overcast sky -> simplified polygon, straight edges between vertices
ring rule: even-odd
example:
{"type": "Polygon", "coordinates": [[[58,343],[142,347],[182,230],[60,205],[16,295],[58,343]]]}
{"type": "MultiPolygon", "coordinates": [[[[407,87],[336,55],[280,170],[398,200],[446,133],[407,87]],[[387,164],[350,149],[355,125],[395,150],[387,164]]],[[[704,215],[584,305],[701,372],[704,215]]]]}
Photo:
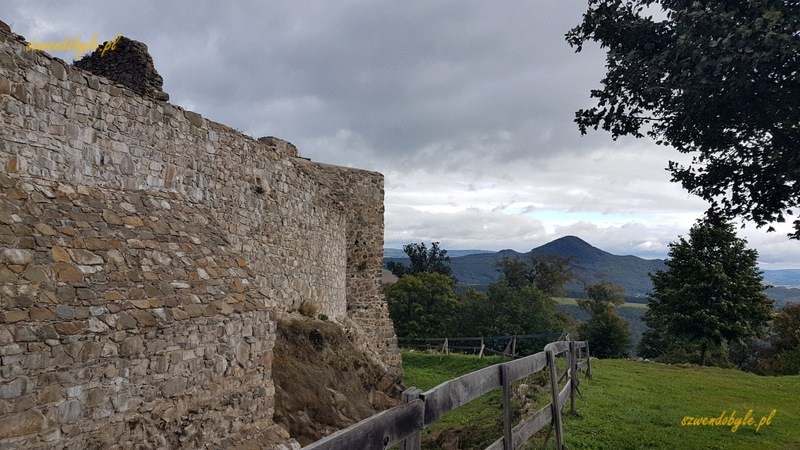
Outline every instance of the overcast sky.
{"type": "MultiPolygon", "coordinates": [[[[386,176],[386,246],[398,248],[409,242],[440,241],[444,249],[512,249],[524,252],[564,235],[575,235],[614,254],[632,254],[647,258],[665,257],[668,243],[685,234],[707,205],[669,181],[668,160],[686,161],[677,151],[644,140],[622,139],[615,142],[602,130],[581,136],[573,121],[575,110],[590,105],[589,93],[604,75],[604,53],[593,46],[576,55],[564,40],[564,34],[579,22],[586,5],[583,1],[530,0],[526,1],[405,0],[291,1],[158,1],[2,2],[0,18],[30,41],[59,41],[80,35],[86,42],[97,33],[100,43],[119,34],[147,43],[171,102],[257,137],[271,135],[290,141],[312,160],[379,171],[386,176]]],[[[738,233],[759,251],[762,269],[800,268],[800,243],[786,238],[787,226],[769,234],[749,224],[738,233]]],[[[50,52],[71,63],[75,53],[50,52]]]]}

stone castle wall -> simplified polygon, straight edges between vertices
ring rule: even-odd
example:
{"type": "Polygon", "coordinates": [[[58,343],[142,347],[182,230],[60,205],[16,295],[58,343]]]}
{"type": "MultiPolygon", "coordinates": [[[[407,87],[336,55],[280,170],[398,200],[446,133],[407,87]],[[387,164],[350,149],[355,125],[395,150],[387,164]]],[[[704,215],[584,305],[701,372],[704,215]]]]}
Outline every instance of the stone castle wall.
{"type": "Polygon", "coordinates": [[[0,446],[84,447],[152,445],[198,447],[272,433],[274,390],[270,371],[275,330],[274,315],[297,309],[303,301],[314,302],[323,315],[358,328],[358,342],[392,373],[400,374],[399,352],[380,287],[383,235],[383,177],[378,173],[319,164],[300,158],[292,145],[274,138],[254,140],[230,128],[70,66],[39,51],[26,51],[22,39],[0,26],[0,340],[0,446]]]}

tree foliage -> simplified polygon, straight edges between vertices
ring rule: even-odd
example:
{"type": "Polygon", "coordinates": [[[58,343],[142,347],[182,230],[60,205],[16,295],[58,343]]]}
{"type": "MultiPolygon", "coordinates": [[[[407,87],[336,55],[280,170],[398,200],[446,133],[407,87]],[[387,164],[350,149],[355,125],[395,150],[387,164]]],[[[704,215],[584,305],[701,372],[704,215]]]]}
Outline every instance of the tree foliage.
{"type": "Polygon", "coordinates": [[[447,251],[439,247],[439,242],[433,242],[429,250],[423,241],[421,244],[411,243],[403,246],[403,250],[408,256],[410,260],[410,267],[398,262],[391,262],[387,263],[387,267],[392,273],[398,277],[406,275],[416,275],[420,273],[438,273],[452,278],[452,270],[449,264],[451,258],[447,255],[447,251]]]}
{"type": "Polygon", "coordinates": [[[389,312],[394,324],[396,334],[401,337],[436,337],[452,335],[455,331],[454,326],[459,310],[459,299],[454,290],[452,281],[448,276],[438,273],[421,272],[414,275],[406,275],[400,278],[397,282],[386,287],[386,294],[389,312]]]}
{"type": "Polygon", "coordinates": [[[763,358],[758,362],[759,370],[762,374],[779,375],[800,375],[800,304],[789,304],[780,309],[773,318],[769,338],[770,347],[766,350],[763,358]]]}
{"type": "Polygon", "coordinates": [[[485,336],[515,334],[529,334],[561,331],[560,323],[557,319],[556,303],[553,299],[541,291],[531,286],[519,288],[511,285],[505,280],[501,280],[489,286],[484,299],[474,296],[474,302],[467,306],[474,308],[475,316],[478,320],[471,331],[477,335],[485,336]]]}
{"type": "Polygon", "coordinates": [[[504,257],[498,264],[504,279],[513,287],[520,289],[528,286],[532,286],[548,295],[555,297],[564,296],[566,283],[573,277],[570,268],[572,259],[553,254],[533,256],[526,260],[519,258],[504,257]]]}
{"type": "Polygon", "coordinates": [[[578,305],[590,314],[590,319],[580,324],[578,330],[580,339],[589,341],[592,354],[601,358],[627,357],[632,343],[630,327],[628,323],[619,317],[615,307],[624,304],[624,287],[607,281],[602,281],[586,287],[588,299],[578,299],[578,305]]]}
{"type": "MultiPolygon", "coordinates": [[[[576,112],[576,121],[582,134],[589,128],[609,130],[615,139],[621,135],[650,136],[660,143],[692,156],[691,164],[684,166],[674,162],[668,163],[672,178],[686,189],[710,202],[709,213],[726,218],[740,216],[762,226],[786,220],[800,204],[800,36],[800,2],[783,0],[729,1],[668,0],[591,0],[582,22],[567,34],[567,40],[579,53],[586,41],[597,41],[607,52],[607,72],[600,89],[590,91],[598,105],[576,112]]],[[[794,221],[793,239],[800,239],[800,222],[794,221]]]]}
{"type": "Polygon", "coordinates": [[[524,262],[519,260],[503,260],[504,275],[485,292],[469,289],[460,297],[454,291],[454,280],[450,275],[449,258],[436,242],[429,249],[423,244],[408,244],[403,248],[409,256],[412,265],[392,264],[387,265],[399,278],[397,282],[387,286],[385,291],[390,315],[394,323],[396,334],[401,337],[442,337],[515,335],[561,332],[570,325],[570,319],[558,310],[552,296],[561,291],[570,274],[566,268],[568,260],[556,257],[547,257],[524,262]]]}
{"type": "Polygon", "coordinates": [[[601,314],[610,311],[614,311],[615,307],[623,305],[625,302],[624,294],[625,290],[623,286],[603,280],[597,283],[586,286],[586,291],[588,298],[577,300],[578,305],[593,316],[601,314]]]}
{"type": "Polygon", "coordinates": [[[763,292],[768,287],[763,284],[763,277],[757,266],[757,251],[746,248],[746,241],[737,237],[731,224],[724,222],[699,222],[690,229],[688,240],[681,237],[670,245],[669,257],[665,262],[667,269],[650,275],[654,286],[644,319],[650,328],[645,334],[643,341],[645,346],[662,346],[661,352],[668,351],[669,344],[683,339],[700,345],[700,364],[705,364],[708,349],[726,343],[739,343],[762,335],[772,309],[772,303],[763,292]]]}

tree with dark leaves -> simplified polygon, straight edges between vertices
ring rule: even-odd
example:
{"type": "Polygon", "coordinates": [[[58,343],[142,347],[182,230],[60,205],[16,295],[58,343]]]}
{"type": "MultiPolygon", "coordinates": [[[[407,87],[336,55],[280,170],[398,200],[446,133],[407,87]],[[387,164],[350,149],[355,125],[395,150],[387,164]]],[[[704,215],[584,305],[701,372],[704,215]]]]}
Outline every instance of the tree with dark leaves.
{"type": "Polygon", "coordinates": [[[433,242],[429,250],[424,242],[419,244],[411,243],[403,246],[403,250],[408,256],[410,260],[410,267],[398,262],[390,261],[386,266],[395,276],[400,277],[407,275],[416,275],[420,273],[438,273],[446,276],[452,278],[452,270],[449,264],[451,259],[447,255],[447,251],[439,247],[439,242],[433,242]]]}
{"type": "Polygon", "coordinates": [[[498,264],[498,269],[502,272],[502,276],[510,286],[520,289],[528,286],[532,286],[552,297],[563,297],[565,293],[565,286],[571,279],[573,275],[571,268],[573,263],[573,259],[553,254],[531,256],[527,259],[504,257],[498,264]]]}
{"type": "MultiPolygon", "coordinates": [[[[689,166],[669,162],[672,179],[710,203],[709,213],[722,218],[740,217],[755,222],[759,227],[784,222],[800,207],[800,2],[793,0],[710,1],[690,0],[591,0],[581,23],[566,34],[567,41],[579,52],[587,41],[597,41],[607,52],[607,72],[600,89],[590,91],[598,105],[576,112],[576,121],[582,134],[589,128],[608,130],[614,139],[622,135],[651,136],[658,144],[671,146],[683,153],[693,155],[689,166]]],[[[800,222],[798,218],[789,238],[800,239],[800,222]]]]}

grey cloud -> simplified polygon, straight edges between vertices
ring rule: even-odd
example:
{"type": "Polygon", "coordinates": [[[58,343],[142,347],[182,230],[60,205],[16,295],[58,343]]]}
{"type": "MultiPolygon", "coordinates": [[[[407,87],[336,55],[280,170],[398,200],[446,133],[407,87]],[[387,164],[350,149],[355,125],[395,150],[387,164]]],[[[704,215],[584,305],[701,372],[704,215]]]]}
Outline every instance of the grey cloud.
{"type": "MultiPolygon", "coordinates": [[[[90,0],[61,7],[40,0],[1,4],[0,17],[30,39],[63,39],[66,35],[99,33],[101,41],[121,33],[147,43],[173,102],[254,136],[275,135],[297,144],[302,154],[315,160],[376,170],[386,174],[387,212],[387,241],[402,243],[420,239],[450,241],[458,248],[487,246],[526,249],[555,238],[553,221],[536,219],[543,210],[598,216],[596,223],[573,221],[560,232],[585,233],[587,240],[618,252],[655,256],[702,212],[706,205],[669,182],[666,160],[683,158],[673,150],[655,147],[650,141],[623,139],[614,143],[604,131],[581,137],[573,121],[575,109],[590,105],[589,90],[598,87],[604,72],[603,52],[593,46],[576,55],[563,40],[564,33],[579,22],[587,2],[563,2],[554,0],[493,2],[474,0],[219,2],[180,1],[104,2],[90,0]],[[522,214],[508,214],[505,205],[521,210],[522,214]],[[624,225],[611,216],[631,219],[624,225]]],[[[768,235],[753,229],[751,244],[758,243],[763,259],[780,264],[800,260],[800,248],[781,234],[768,235]]]]}

